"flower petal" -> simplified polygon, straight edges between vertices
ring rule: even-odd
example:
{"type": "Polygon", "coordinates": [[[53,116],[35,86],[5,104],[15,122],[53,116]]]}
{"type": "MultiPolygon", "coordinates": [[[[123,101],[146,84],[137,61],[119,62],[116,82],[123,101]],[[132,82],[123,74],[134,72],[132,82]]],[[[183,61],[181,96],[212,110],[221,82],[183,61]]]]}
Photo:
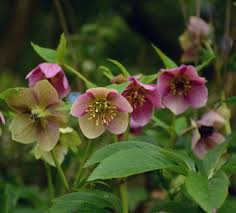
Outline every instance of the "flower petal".
{"type": "Polygon", "coordinates": [[[16,92],[10,94],[5,98],[6,102],[7,103],[9,107],[18,112],[27,112],[31,111],[32,108],[36,105],[37,105],[37,101],[36,97],[35,97],[32,89],[30,88],[23,88],[21,89],[20,89],[16,92]]]}
{"type": "Polygon", "coordinates": [[[1,112],[0,110],[0,123],[5,124],[5,119],[2,113],[1,112]]]}
{"type": "Polygon", "coordinates": [[[111,89],[104,87],[98,87],[96,88],[91,88],[86,91],[86,93],[91,93],[93,94],[95,98],[106,98],[108,94],[112,92],[117,93],[119,92],[115,89],[111,89]]]}
{"type": "Polygon", "coordinates": [[[217,132],[215,132],[210,136],[209,135],[208,139],[212,144],[211,148],[212,147],[214,147],[214,146],[222,143],[225,142],[225,137],[221,134],[217,132]]]}
{"type": "Polygon", "coordinates": [[[163,108],[162,101],[160,95],[161,94],[159,94],[157,89],[156,89],[153,91],[148,93],[146,97],[153,105],[154,107],[159,108],[163,108]]]}
{"type": "Polygon", "coordinates": [[[38,126],[37,131],[37,141],[40,149],[41,149],[44,151],[51,151],[57,143],[59,139],[60,134],[59,129],[59,125],[53,122],[54,121],[46,120],[44,124],[44,126],[38,126]]]}
{"type": "Polygon", "coordinates": [[[192,87],[189,91],[187,96],[186,97],[186,98],[191,106],[194,108],[199,108],[205,106],[207,102],[208,96],[208,91],[206,86],[204,85],[192,85],[192,87]]]}
{"type": "Polygon", "coordinates": [[[120,112],[127,112],[131,113],[133,110],[132,106],[130,104],[123,96],[118,93],[117,93],[112,92],[108,94],[107,99],[107,100],[111,101],[111,104],[117,107],[120,112]]]}
{"type": "Polygon", "coordinates": [[[57,92],[51,84],[46,80],[42,80],[42,81],[37,82],[35,86],[33,88],[34,93],[37,98],[38,102],[41,107],[46,108],[51,105],[58,103],[59,101],[58,93],[57,92]]]}
{"type": "Polygon", "coordinates": [[[181,68],[180,73],[180,74],[185,75],[189,78],[187,79],[198,84],[205,84],[206,82],[205,78],[199,76],[197,72],[195,67],[191,65],[185,66],[187,65],[183,65],[179,68],[181,68]]]}
{"type": "Polygon", "coordinates": [[[30,114],[16,114],[13,119],[9,127],[10,132],[11,130],[12,135],[12,139],[15,141],[20,142],[25,144],[32,143],[36,141],[36,126],[34,121],[30,118],[30,114]]]}
{"type": "Polygon", "coordinates": [[[147,101],[140,107],[135,108],[131,114],[132,119],[138,124],[141,126],[143,126],[147,124],[151,118],[152,114],[153,106],[151,102],[147,101]]]}
{"type": "Polygon", "coordinates": [[[216,128],[220,128],[225,124],[225,120],[221,115],[216,112],[212,111],[205,113],[197,123],[200,125],[209,126],[214,126],[216,128]]]}
{"type": "Polygon", "coordinates": [[[89,121],[89,116],[87,112],[86,114],[79,118],[79,123],[81,130],[86,137],[92,139],[93,139],[100,136],[105,130],[105,127],[103,125],[99,125],[97,126],[95,121],[94,119],[90,119],[89,121]]]}
{"type": "Polygon", "coordinates": [[[94,99],[93,98],[89,93],[85,93],[85,94],[80,95],[75,101],[72,106],[71,108],[71,112],[70,112],[73,116],[78,117],[82,116],[83,114],[84,116],[85,111],[88,107],[90,101],[94,99]]]}
{"type": "Polygon", "coordinates": [[[208,148],[203,139],[201,139],[196,145],[194,149],[193,150],[194,154],[200,159],[203,159],[206,154],[208,150],[208,148]]]}
{"type": "Polygon", "coordinates": [[[38,81],[45,79],[45,75],[44,74],[38,66],[35,68],[30,72],[28,74],[26,77],[27,80],[28,78],[29,84],[30,88],[31,87],[35,85],[38,81]]]}
{"type": "Polygon", "coordinates": [[[59,65],[51,63],[42,63],[38,65],[39,69],[43,72],[46,78],[51,78],[55,76],[59,73],[62,72],[62,68],[59,65]]]}
{"type": "Polygon", "coordinates": [[[146,90],[151,91],[155,90],[155,85],[149,84],[145,84],[140,81],[135,77],[132,76],[127,79],[132,82],[132,83],[128,85],[128,87],[132,87],[137,86],[142,87],[146,90]],[[131,84],[133,83],[134,85],[131,84]]]}
{"type": "Polygon", "coordinates": [[[161,96],[167,95],[165,94],[168,93],[170,89],[170,85],[172,80],[174,76],[172,73],[167,72],[163,72],[159,77],[157,83],[157,89],[161,96]]]}
{"type": "Polygon", "coordinates": [[[124,133],[127,129],[129,121],[129,116],[127,112],[117,112],[117,114],[114,118],[106,127],[108,130],[114,134],[118,134],[117,135],[124,133]]]}
{"type": "Polygon", "coordinates": [[[189,104],[185,99],[183,96],[176,95],[172,95],[170,92],[168,95],[163,98],[163,105],[170,109],[173,113],[178,115],[179,114],[184,113],[182,112],[186,111],[189,106],[189,104]]]}

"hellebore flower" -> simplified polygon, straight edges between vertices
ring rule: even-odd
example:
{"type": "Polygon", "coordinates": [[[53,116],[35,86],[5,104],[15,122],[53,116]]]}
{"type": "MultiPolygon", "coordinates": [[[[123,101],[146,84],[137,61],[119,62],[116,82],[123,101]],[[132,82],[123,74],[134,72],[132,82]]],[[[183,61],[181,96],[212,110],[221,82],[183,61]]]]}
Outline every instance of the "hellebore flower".
{"type": "Polygon", "coordinates": [[[5,100],[9,107],[13,109],[16,113],[9,127],[12,134],[12,139],[18,142],[26,144],[37,142],[40,149],[44,151],[51,151],[58,141],[60,133],[59,132],[59,127],[65,125],[67,121],[67,118],[63,111],[63,102],[59,100],[58,94],[52,85],[46,80],[43,80],[36,83],[33,87],[27,88],[22,88],[17,92],[13,94],[12,93],[7,96],[5,100]]]}
{"type": "Polygon", "coordinates": [[[213,148],[217,145],[223,143],[225,140],[225,138],[221,132],[220,132],[223,128],[225,124],[225,120],[221,115],[216,112],[212,111],[209,112],[204,114],[200,120],[196,122],[192,122],[192,125],[196,127],[193,131],[192,144],[192,149],[195,154],[199,159],[203,159],[205,155],[208,151],[209,150],[213,148]]]}
{"type": "Polygon", "coordinates": [[[188,32],[193,35],[196,36],[202,37],[206,37],[210,32],[210,28],[208,23],[207,23],[202,19],[198,17],[194,16],[191,16],[189,21],[188,28],[188,32]]]}
{"type": "Polygon", "coordinates": [[[61,99],[68,95],[70,91],[70,87],[67,79],[64,72],[60,66],[56,64],[48,63],[42,63],[40,64],[30,72],[28,74],[26,77],[27,80],[28,78],[29,85],[30,87],[35,85],[38,81],[46,79],[52,84],[57,91],[60,99],[61,99]]]}
{"type": "Polygon", "coordinates": [[[171,110],[175,114],[180,114],[187,110],[188,107],[199,108],[205,106],[208,98],[208,91],[205,85],[206,81],[205,78],[199,76],[196,70],[193,66],[189,65],[180,65],[182,66],[170,69],[162,69],[159,77],[157,83],[157,88],[161,96],[163,105],[171,110]]]}
{"type": "Polygon", "coordinates": [[[79,117],[79,124],[82,131],[84,135],[88,138],[92,139],[97,137],[101,135],[106,129],[115,134],[121,134],[125,132],[128,126],[129,117],[128,113],[132,112],[132,108],[128,101],[122,96],[118,92],[118,91],[114,89],[110,89],[102,87],[92,88],[87,90],[86,93],[79,96],[72,106],[71,110],[71,114],[76,117],[79,117]]]}
{"type": "MultiPolygon", "coordinates": [[[[37,144],[35,148],[33,151],[34,154],[36,159],[41,159],[45,160],[48,164],[55,167],[55,164],[50,152],[45,151],[41,150],[39,146],[37,144]]],[[[58,161],[60,165],[64,160],[65,157],[68,152],[68,147],[64,146],[60,144],[56,144],[56,146],[54,148],[55,156],[58,161]]]]}
{"type": "Polygon", "coordinates": [[[5,120],[3,115],[0,110],[0,123],[5,124],[5,120]]]}
{"type": "Polygon", "coordinates": [[[131,128],[133,127],[134,128],[141,127],[147,124],[151,118],[153,109],[156,108],[162,108],[161,99],[157,89],[155,85],[141,83],[137,78],[133,77],[129,77],[128,79],[130,83],[122,94],[129,102],[133,108],[133,112],[131,114],[131,128]]]}

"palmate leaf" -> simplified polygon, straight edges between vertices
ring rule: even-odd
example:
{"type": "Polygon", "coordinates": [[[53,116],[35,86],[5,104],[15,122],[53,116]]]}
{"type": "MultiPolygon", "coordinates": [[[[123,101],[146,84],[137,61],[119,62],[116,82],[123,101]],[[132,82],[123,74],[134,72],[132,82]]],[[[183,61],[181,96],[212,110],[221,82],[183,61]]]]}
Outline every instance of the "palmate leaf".
{"type": "Polygon", "coordinates": [[[224,172],[220,172],[210,179],[209,180],[206,176],[202,176],[201,174],[191,172],[186,179],[185,185],[188,193],[201,207],[203,209],[207,212],[210,213],[215,209],[218,209],[223,204],[225,199],[226,199],[228,192],[229,181],[228,178],[224,172]]]}
{"type": "Polygon", "coordinates": [[[85,166],[89,166],[96,163],[100,163],[94,170],[90,176],[88,180],[91,181],[98,179],[103,179],[120,178],[149,171],[160,169],[164,169],[168,168],[178,172],[182,174],[187,174],[188,171],[196,171],[192,160],[183,154],[175,151],[175,152],[164,149],[150,143],[142,142],[126,141],[128,142],[121,142],[105,146],[101,149],[95,152],[85,165],[85,166]]]}
{"type": "Polygon", "coordinates": [[[95,213],[99,212],[103,213],[108,212],[107,209],[114,209],[118,212],[122,212],[121,208],[121,204],[119,198],[115,196],[115,195],[108,192],[96,190],[80,189],[80,191],[64,195],[64,196],[57,198],[53,201],[53,204],[49,212],[52,213],[65,213],[77,211],[80,212],[88,212],[95,213]]]}

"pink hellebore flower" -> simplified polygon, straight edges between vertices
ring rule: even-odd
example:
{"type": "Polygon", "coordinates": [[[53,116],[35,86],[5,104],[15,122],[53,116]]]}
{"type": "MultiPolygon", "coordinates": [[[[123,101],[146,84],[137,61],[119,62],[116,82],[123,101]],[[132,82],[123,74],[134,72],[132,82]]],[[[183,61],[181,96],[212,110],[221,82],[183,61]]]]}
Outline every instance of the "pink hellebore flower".
{"type": "Polygon", "coordinates": [[[209,24],[204,21],[204,20],[200,18],[195,16],[191,16],[190,19],[188,26],[188,32],[193,35],[196,36],[205,37],[209,34],[210,30],[209,24]]]}
{"type": "Polygon", "coordinates": [[[63,111],[64,102],[60,101],[57,92],[51,84],[47,80],[43,80],[36,83],[33,87],[29,88],[21,88],[16,92],[8,95],[5,100],[9,107],[13,109],[16,113],[9,127],[10,132],[11,131],[13,140],[26,144],[37,142],[40,149],[44,151],[48,151],[52,150],[57,143],[59,139],[59,127],[65,126],[67,121],[67,117],[63,111]]]}
{"type": "Polygon", "coordinates": [[[132,112],[132,108],[128,101],[122,96],[118,92],[118,91],[114,89],[110,89],[102,87],[88,89],[85,94],[80,95],[77,99],[72,106],[71,110],[71,114],[76,117],[79,117],[79,124],[81,129],[83,133],[86,137],[91,139],[95,138],[99,136],[107,129],[111,132],[115,134],[121,134],[125,132],[128,126],[129,117],[128,113],[132,112]]]}
{"type": "Polygon", "coordinates": [[[204,114],[200,120],[196,122],[192,122],[195,127],[196,125],[196,130],[195,128],[193,132],[192,143],[192,149],[195,154],[198,158],[203,159],[208,150],[212,149],[213,148],[217,145],[223,143],[225,140],[225,138],[220,131],[224,126],[225,122],[225,120],[221,115],[216,112],[212,111],[209,112],[204,114]]]}
{"type": "Polygon", "coordinates": [[[70,87],[68,83],[68,81],[63,70],[62,69],[59,65],[51,63],[41,63],[29,73],[28,74],[26,77],[27,80],[28,78],[29,86],[34,86],[38,81],[46,79],[52,84],[57,91],[59,95],[60,100],[61,99],[68,95],[70,91],[70,87]]]}
{"type": "Polygon", "coordinates": [[[131,114],[131,128],[136,128],[141,127],[147,124],[151,118],[153,109],[156,108],[162,108],[161,99],[157,89],[155,85],[141,83],[137,78],[133,77],[129,77],[128,79],[130,83],[122,94],[129,102],[133,108],[133,112],[131,114]]]}
{"type": "Polygon", "coordinates": [[[3,115],[0,110],[0,123],[5,124],[5,120],[3,115]]]}
{"type": "Polygon", "coordinates": [[[189,65],[180,65],[182,66],[170,69],[165,69],[161,70],[161,73],[158,79],[157,86],[159,92],[161,96],[163,105],[171,110],[175,114],[180,114],[187,110],[188,107],[199,108],[205,106],[208,98],[208,91],[205,85],[206,81],[205,78],[199,76],[196,70],[193,66],[189,65]]]}

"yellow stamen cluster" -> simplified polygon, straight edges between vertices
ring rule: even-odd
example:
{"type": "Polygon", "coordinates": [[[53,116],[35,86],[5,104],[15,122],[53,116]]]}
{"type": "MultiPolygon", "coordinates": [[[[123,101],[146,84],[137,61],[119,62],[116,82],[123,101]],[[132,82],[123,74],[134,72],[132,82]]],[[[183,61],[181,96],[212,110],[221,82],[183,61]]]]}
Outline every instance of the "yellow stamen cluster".
{"type": "Polygon", "coordinates": [[[134,109],[135,109],[143,105],[144,104],[146,100],[145,95],[146,97],[146,90],[143,88],[136,87],[134,88],[133,88],[127,91],[127,93],[125,95],[126,98],[134,109]]]}
{"type": "Polygon", "coordinates": [[[179,77],[175,77],[170,85],[171,92],[173,95],[177,95],[182,96],[182,95],[186,96],[191,88],[191,86],[190,82],[187,77],[183,76],[177,76],[179,77]]]}
{"type": "Polygon", "coordinates": [[[109,101],[103,99],[99,99],[89,104],[87,109],[86,111],[89,115],[89,120],[94,119],[96,123],[96,126],[103,125],[107,125],[113,120],[116,115],[117,117],[117,107],[112,105],[109,101]]]}

